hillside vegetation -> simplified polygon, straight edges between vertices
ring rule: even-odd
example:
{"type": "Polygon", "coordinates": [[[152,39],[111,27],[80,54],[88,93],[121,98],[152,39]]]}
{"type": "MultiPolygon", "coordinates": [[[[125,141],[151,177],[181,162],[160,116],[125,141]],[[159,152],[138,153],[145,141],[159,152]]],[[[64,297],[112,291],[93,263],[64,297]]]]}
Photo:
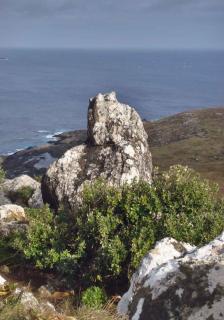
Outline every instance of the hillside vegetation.
{"type": "Polygon", "coordinates": [[[174,164],[179,164],[186,165],[194,169],[202,175],[202,176],[218,183],[220,187],[220,191],[224,193],[224,108],[208,108],[210,109],[195,110],[191,112],[182,113],[153,122],[144,122],[145,128],[149,136],[149,143],[152,154],[154,166],[158,166],[162,169],[167,169],[174,164]]]}

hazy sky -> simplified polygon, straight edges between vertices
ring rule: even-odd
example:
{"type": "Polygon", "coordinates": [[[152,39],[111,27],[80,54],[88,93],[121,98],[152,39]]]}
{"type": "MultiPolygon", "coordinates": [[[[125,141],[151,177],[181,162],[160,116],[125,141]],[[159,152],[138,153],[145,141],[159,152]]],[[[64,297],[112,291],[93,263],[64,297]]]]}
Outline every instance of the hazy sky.
{"type": "Polygon", "coordinates": [[[0,47],[68,47],[91,48],[165,48],[174,49],[178,48],[217,49],[224,49],[224,0],[0,0],[0,47]]]}

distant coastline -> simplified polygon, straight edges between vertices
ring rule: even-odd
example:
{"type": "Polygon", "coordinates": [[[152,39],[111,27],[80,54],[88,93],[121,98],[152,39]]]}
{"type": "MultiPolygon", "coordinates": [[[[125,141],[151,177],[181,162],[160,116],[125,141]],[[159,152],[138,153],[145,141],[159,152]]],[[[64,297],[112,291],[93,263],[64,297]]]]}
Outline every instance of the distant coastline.
{"type": "MultiPolygon", "coordinates": [[[[203,175],[202,176],[218,183],[222,192],[224,192],[224,160],[223,156],[224,144],[224,107],[214,108],[216,107],[184,112],[155,121],[144,121],[144,126],[149,138],[149,146],[153,156],[153,163],[154,167],[158,166],[164,170],[168,169],[171,165],[177,164],[187,165],[203,175]]],[[[3,167],[7,171],[7,175],[11,178],[25,173],[31,176],[36,176],[44,174],[48,166],[54,161],[60,157],[69,149],[86,142],[87,136],[87,130],[74,130],[76,131],[65,132],[55,136],[55,140],[32,148],[25,149],[7,157],[0,157],[3,162],[3,167]]]]}

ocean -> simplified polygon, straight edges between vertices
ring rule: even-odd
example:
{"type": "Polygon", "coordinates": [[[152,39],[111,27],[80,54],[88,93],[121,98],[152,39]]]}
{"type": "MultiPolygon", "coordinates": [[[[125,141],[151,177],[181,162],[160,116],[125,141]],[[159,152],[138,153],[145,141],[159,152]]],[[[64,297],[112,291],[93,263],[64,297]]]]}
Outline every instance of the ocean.
{"type": "Polygon", "coordinates": [[[224,52],[216,51],[136,51],[90,50],[0,49],[0,154],[8,154],[24,148],[45,143],[50,140],[55,133],[72,130],[86,128],[86,118],[89,98],[100,92],[116,91],[120,101],[135,107],[143,119],[153,120],[180,112],[198,108],[204,108],[212,106],[224,106],[224,52]]]}

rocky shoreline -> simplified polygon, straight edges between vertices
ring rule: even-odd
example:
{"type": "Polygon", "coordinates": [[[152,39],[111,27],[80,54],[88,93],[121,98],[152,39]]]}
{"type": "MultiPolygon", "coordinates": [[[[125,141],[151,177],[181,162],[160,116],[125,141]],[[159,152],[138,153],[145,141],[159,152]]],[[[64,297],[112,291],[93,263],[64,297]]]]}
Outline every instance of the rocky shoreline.
{"type": "MultiPolygon", "coordinates": [[[[221,190],[224,190],[224,129],[224,107],[210,108],[182,113],[155,121],[143,121],[144,127],[149,137],[148,142],[153,158],[153,162],[154,166],[158,166],[165,170],[172,165],[177,164],[187,165],[202,174],[202,176],[216,182],[220,185],[221,190]]],[[[3,167],[6,171],[8,178],[13,178],[24,173],[30,176],[42,176],[53,161],[59,158],[68,150],[73,147],[85,143],[87,136],[87,130],[77,130],[63,133],[57,136],[57,141],[53,141],[46,144],[26,149],[9,156],[0,157],[3,167]]]]}

